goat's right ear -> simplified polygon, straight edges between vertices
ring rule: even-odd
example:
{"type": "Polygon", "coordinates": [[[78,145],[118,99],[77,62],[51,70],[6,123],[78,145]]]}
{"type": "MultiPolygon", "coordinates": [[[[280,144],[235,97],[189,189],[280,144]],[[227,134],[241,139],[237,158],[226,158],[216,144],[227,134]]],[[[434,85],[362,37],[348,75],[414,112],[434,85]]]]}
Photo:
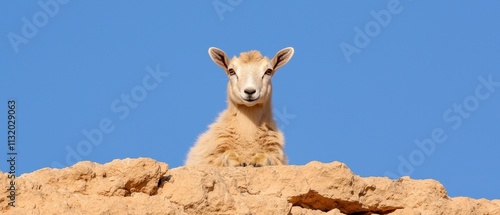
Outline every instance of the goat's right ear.
{"type": "Polygon", "coordinates": [[[210,47],[208,50],[209,55],[212,60],[226,71],[228,68],[230,61],[226,54],[222,50],[215,47],[210,47]]]}

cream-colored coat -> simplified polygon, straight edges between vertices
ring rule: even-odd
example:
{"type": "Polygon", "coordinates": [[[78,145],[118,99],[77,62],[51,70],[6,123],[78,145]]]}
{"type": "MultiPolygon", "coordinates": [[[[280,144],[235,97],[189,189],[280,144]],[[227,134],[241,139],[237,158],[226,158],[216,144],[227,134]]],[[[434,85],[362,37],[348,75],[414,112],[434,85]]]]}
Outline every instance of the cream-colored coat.
{"type": "Polygon", "coordinates": [[[209,130],[200,135],[194,146],[190,149],[186,161],[186,165],[242,166],[250,165],[254,166],[277,165],[287,164],[286,156],[283,150],[285,142],[283,134],[278,128],[273,118],[271,100],[272,89],[271,78],[277,69],[287,63],[293,55],[293,48],[286,48],[278,52],[272,60],[261,56],[259,52],[253,51],[241,54],[239,58],[234,57],[230,61],[222,50],[215,48],[209,48],[209,54],[213,61],[224,69],[229,77],[227,109],[223,111],[215,122],[209,126],[209,130]]]}

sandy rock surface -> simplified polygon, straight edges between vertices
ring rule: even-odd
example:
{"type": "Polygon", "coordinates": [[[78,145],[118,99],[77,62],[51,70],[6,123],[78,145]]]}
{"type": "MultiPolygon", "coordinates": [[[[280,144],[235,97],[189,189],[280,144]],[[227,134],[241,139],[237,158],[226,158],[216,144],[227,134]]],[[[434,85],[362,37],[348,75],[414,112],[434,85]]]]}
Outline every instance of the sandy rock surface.
{"type": "Polygon", "coordinates": [[[405,177],[395,180],[379,177],[369,177],[365,178],[355,175],[344,163],[336,162],[326,164],[314,161],[302,166],[289,166],[221,168],[208,166],[169,168],[167,164],[147,158],[116,160],[106,164],[101,164],[85,161],[63,169],[54,169],[46,168],[15,178],[16,190],[15,207],[8,206],[10,181],[7,173],[0,173],[0,187],[6,188],[0,192],[0,214],[232,214],[368,214],[409,214],[413,215],[440,214],[482,214],[500,215],[500,200],[473,199],[465,197],[449,198],[445,189],[437,180],[415,180],[405,177]]]}

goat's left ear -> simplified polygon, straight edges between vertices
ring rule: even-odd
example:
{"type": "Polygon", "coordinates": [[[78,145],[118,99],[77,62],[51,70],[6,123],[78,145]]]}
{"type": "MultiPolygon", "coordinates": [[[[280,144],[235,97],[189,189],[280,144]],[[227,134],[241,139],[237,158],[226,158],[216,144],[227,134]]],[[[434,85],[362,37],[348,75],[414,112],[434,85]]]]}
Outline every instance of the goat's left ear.
{"type": "Polygon", "coordinates": [[[279,68],[286,64],[292,57],[294,53],[294,49],[291,47],[287,47],[277,52],[271,61],[271,64],[273,68],[273,71],[275,71],[279,68]]]}

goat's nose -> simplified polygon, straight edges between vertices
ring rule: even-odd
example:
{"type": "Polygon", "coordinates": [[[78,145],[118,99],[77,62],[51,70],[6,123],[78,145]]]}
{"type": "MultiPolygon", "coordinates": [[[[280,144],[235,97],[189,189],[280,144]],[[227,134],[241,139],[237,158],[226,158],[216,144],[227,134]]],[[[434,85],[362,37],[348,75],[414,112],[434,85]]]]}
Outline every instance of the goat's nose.
{"type": "Polygon", "coordinates": [[[256,91],[256,89],[252,88],[246,88],[244,91],[246,94],[251,95],[255,93],[256,91]]]}

